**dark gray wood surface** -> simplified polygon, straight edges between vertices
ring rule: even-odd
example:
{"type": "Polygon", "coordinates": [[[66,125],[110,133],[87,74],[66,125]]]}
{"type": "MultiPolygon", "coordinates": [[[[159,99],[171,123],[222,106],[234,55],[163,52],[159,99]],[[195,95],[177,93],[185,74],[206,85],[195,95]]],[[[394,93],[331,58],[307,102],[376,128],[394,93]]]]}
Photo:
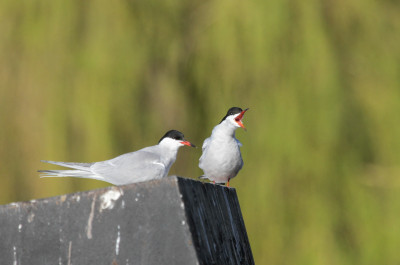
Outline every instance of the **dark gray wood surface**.
{"type": "Polygon", "coordinates": [[[185,264],[254,264],[248,239],[235,189],[177,177],[170,177],[160,180],[112,187],[33,201],[16,203],[0,206],[0,264],[21,265],[69,265],[108,264],[112,265],[133,264],[185,264]]]}

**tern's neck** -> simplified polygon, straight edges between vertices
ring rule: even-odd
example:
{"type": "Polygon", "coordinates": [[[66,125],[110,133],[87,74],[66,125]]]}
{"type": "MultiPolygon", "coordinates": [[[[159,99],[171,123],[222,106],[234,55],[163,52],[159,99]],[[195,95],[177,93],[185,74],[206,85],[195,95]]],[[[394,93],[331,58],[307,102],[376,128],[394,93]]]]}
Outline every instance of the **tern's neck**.
{"type": "Polygon", "coordinates": [[[235,132],[237,128],[237,127],[234,126],[226,121],[223,121],[223,122],[214,127],[213,132],[212,130],[212,135],[217,137],[221,136],[222,137],[235,137],[235,132]]]}
{"type": "Polygon", "coordinates": [[[176,160],[177,154],[179,147],[180,146],[174,145],[159,143],[158,145],[160,153],[160,162],[163,163],[166,169],[165,171],[165,175],[166,177],[168,173],[170,168],[172,165],[176,160]]]}
{"type": "Polygon", "coordinates": [[[176,158],[177,153],[180,146],[175,143],[168,141],[163,141],[159,143],[160,148],[164,150],[166,155],[167,153],[169,157],[174,157],[176,158]]]}
{"type": "Polygon", "coordinates": [[[159,142],[159,145],[162,149],[167,150],[167,151],[172,153],[176,153],[180,147],[180,146],[175,144],[165,143],[161,142],[160,144],[159,142]]]}

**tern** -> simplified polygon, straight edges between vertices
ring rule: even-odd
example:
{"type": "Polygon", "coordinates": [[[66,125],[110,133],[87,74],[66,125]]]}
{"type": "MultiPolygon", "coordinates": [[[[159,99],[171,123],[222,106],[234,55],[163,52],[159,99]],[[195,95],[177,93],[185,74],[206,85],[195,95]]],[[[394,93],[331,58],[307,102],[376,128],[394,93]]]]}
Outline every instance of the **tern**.
{"type": "Polygon", "coordinates": [[[211,136],[204,141],[202,148],[202,154],[199,160],[199,167],[204,171],[204,175],[199,178],[205,178],[210,180],[214,183],[226,183],[229,188],[229,181],[237,175],[243,165],[243,160],[241,155],[240,148],[242,145],[235,137],[235,132],[237,128],[241,127],[246,130],[246,129],[242,122],[243,116],[248,109],[243,110],[238,107],[233,107],[228,110],[226,115],[218,125],[213,128],[211,136]]]}
{"type": "Polygon", "coordinates": [[[41,177],[71,177],[95,179],[107,182],[116,185],[122,185],[166,177],[172,165],[176,160],[178,149],[185,145],[195,147],[195,145],[186,140],[181,132],[174,130],[170,130],[162,137],[157,145],[146,147],[137,151],[124,154],[109,160],[99,162],[87,163],[65,162],[50,161],[42,160],[44,162],[61,166],[72,168],[72,170],[39,170],[41,177]]]}

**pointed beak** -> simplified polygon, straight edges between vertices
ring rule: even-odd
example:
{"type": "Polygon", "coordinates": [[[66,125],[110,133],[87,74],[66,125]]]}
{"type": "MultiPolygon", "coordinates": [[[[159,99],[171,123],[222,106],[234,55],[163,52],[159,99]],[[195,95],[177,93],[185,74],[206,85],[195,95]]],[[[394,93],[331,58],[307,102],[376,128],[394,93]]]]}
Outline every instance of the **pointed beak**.
{"type": "Polygon", "coordinates": [[[241,121],[244,115],[244,113],[250,108],[247,108],[241,112],[235,119],[236,123],[245,130],[246,130],[245,126],[243,125],[242,121],[241,121]]]}
{"type": "Polygon", "coordinates": [[[188,141],[181,141],[183,142],[179,142],[182,144],[193,147],[197,147],[195,145],[188,141]]]}

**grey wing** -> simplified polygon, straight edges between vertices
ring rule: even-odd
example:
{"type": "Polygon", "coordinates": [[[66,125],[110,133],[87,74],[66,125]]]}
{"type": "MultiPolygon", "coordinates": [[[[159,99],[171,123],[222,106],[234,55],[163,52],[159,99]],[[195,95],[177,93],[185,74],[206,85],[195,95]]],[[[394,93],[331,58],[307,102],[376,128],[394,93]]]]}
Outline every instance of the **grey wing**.
{"type": "Polygon", "coordinates": [[[204,153],[206,149],[209,144],[210,140],[210,138],[208,138],[204,140],[202,148],[202,152],[204,153]]]}
{"type": "Polygon", "coordinates": [[[141,150],[140,150],[135,152],[124,154],[113,159],[96,163],[91,167],[93,172],[99,175],[105,176],[107,178],[112,178],[112,181],[118,185],[131,183],[160,178],[165,174],[166,168],[164,164],[162,163],[159,154],[141,150]]]}
{"type": "MultiPolygon", "coordinates": [[[[244,164],[241,153],[239,149],[240,156],[240,161],[241,161],[238,171],[241,170],[244,164]]],[[[241,146],[242,148],[242,143],[238,140],[236,138],[237,143],[240,150],[240,148],[241,146]]]]}
{"type": "Polygon", "coordinates": [[[204,140],[202,147],[202,155],[199,160],[201,161],[207,150],[207,148],[209,144],[211,139],[209,138],[208,138],[204,140]]]}

